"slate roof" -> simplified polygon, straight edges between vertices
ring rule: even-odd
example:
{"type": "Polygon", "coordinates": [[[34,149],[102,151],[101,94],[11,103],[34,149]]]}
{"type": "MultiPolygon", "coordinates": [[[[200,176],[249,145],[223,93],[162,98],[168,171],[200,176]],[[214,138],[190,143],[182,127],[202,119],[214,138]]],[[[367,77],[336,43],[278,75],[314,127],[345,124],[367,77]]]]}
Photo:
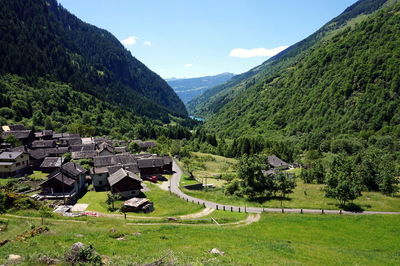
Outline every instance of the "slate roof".
{"type": "Polygon", "coordinates": [[[33,141],[31,147],[34,148],[52,148],[56,146],[56,142],[53,140],[35,140],[37,141],[33,141]]]}
{"type": "Polygon", "coordinates": [[[14,160],[24,153],[25,152],[17,151],[15,152],[6,152],[0,153],[0,160],[14,160]]]}
{"type": "Polygon", "coordinates": [[[43,161],[41,165],[39,166],[42,168],[54,168],[61,167],[62,163],[64,162],[65,158],[61,157],[46,157],[43,161]]]}
{"type": "Polygon", "coordinates": [[[56,148],[50,148],[44,149],[46,153],[50,155],[50,154],[53,155],[61,155],[69,152],[69,151],[68,147],[58,147],[56,148]]]}
{"type": "Polygon", "coordinates": [[[60,140],[62,143],[66,143],[70,146],[77,145],[81,145],[82,143],[82,139],[80,138],[66,138],[62,137],[64,138],[60,138],[60,140]]]}
{"type": "Polygon", "coordinates": [[[145,149],[149,148],[157,146],[156,145],[156,143],[151,141],[145,142],[138,140],[139,141],[135,141],[139,146],[141,149],[145,149]]]}
{"type": "Polygon", "coordinates": [[[109,171],[107,167],[92,167],[90,170],[90,174],[98,174],[109,173],[109,171]]]}
{"type": "Polygon", "coordinates": [[[138,159],[137,164],[139,169],[147,168],[162,167],[164,166],[164,162],[163,158],[147,158],[145,159],[138,159]]]}
{"type": "Polygon", "coordinates": [[[267,160],[270,165],[275,168],[284,167],[289,167],[290,165],[279,158],[277,156],[273,155],[272,156],[268,156],[267,160]]]}
{"type": "Polygon", "coordinates": [[[42,131],[33,133],[35,134],[35,138],[40,138],[48,136],[51,137],[49,136],[53,136],[53,131],[51,130],[44,130],[42,131]]]}
{"type": "Polygon", "coordinates": [[[26,147],[24,146],[17,146],[19,147],[12,148],[8,151],[15,152],[26,152],[26,147]]]}
{"type": "Polygon", "coordinates": [[[130,164],[118,165],[107,167],[108,171],[110,175],[116,172],[120,169],[124,169],[133,173],[138,173],[140,172],[137,164],[135,162],[134,164],[130,164]]]}
{"type": "Polygon", "coordinates": [[[72,187],[75,183],[77,181],[67,176],[60,172],[57,172],[56,174],[52,176],[48,179],[40,184],[40,186],[44,186],[45,184],[49,183],[54,180],[53,179],[57,180],[62,183],[64,183],[64,184],[72,187]]]}
{"type": "Polygon", "coordinates": [[[84,144],[80,145],[72,145],[70,146],[71,150],[71,152],[75,152],[88,151],[94,151],[95,149],[95,144],[84,144]]]}
{"type": "Polygon", "coordinates": [[[4,139],[9,135],[13,135],[18,139],[24,139],[29,138],[32,132],[31,130],[23,130],[19,131],[4,131],[1,136],[3,140],[4,139]]]}
{"type": "Polygon", "coordinates": [[[123,169],[119,169],[119,170],[108,177],[108,179],[110,186],[112,186],[116,184],[126,177],[128,177],[140,182],[142,182],[142,179],[140,178],[135,174],[129,171],[127,171],[123,169]]]}
{"type": "Polygon", "coordinates": [[[38,149],[34,150],[31,150],[28,152],[30,156],[31,157],[37,160],[45,158],[48,154],[47,153],[44,149],[38,149]]]}
{"type": "Polygon", "coordinates": [[[81,174],[86,172],[86,169],[83,168],[77,164],[76,164],[72,162],[69,162],[61,166],[61,171],[72,177],[76,177],[80,175],[81,174]]]}
{"type": "Polygon", "coordinates": [[[123,153],[127,152],[126,147],[114,147],[115,152],[118,153],[123,153]]]}
{"type": "Polygon", "coordinates": [[[94,167],[111,166],[121,164],[129,164],[136,163],[137,159],[134,155],[130,154],[119,154],[115,155],[101,156],[94,157],[94,167]]]}
{"type": "Polygon", "coordinates": [[[97,151],[93,150],[94,151],[82,151],[72,152],[71,154],[71,158],[74,159],[91,159],[97,156],[97,151]]]}

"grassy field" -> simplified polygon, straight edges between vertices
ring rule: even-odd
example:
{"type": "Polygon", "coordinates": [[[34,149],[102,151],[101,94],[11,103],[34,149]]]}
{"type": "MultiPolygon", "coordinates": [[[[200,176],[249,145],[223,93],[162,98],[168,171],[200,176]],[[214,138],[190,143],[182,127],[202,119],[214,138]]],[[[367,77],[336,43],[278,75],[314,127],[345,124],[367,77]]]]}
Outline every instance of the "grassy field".
{"type": "Polygon", "coordinates": [[[28,178],[32,180],[37,181],[45,180],[47,179],[49,174],[48,173],[44,173],[40,171],[34,171],[33,174],[29,175],[28,178]]]}
{"type": "MultiPolygon", "coordinates": [[[[294,193],[289,195],[289,199],[283,201],[283,206],[289,208],[305,208],[328,209],[338,209],[337,202],[336,200],[324,197],[324,192],[322,191],[323,185],[311,184],[304,184],[302,181],[298,180],[294,193]]],[[[205,191],[198,191],[183,189],[182,187],[182,191],[191,196],[212,201],[223,204],[243,205],[262,207],[280,207],[281,203],[279,199],[274,199],[262,202],[250,202],[242,198],[224,195],[223,189],[216,189],[205,191]]],[[[390,197],[377,192],[363,192],[363,196],[362,196],[353,202],[358,205],[363,209],[367,211],[400,211],[400,195],[399,193],[393,197],[390,197]]]]}
{"type": "Polygon", "coordinates": [[[236,159],[228,158],[216,155],[197,152],[192,152],[193,158],[191,159],[200,162],[205,166],[205,169],[197,170],[193,173],[198,182],[205,183],[205,178],[207,178],[207,183],[218,187],[223,186],[226,182],[225,180],[214,178],[223,174],[231,174],[235,173],[234,167],[238,161],[236,159]]]}
{"type": "MultiPolygon", "coordinates": [[[[398,265],[400,257],[400,216],[348,216],[281,214],[263,214],[260,222],[241,227],[227,227],[196,225],[175,226],[171,225],[152,226],[148,225],[136,225],[117,219],[93,218],[88,221],[76,222],[66,222],[47,219],[46,224],[51,231],[23,241],[9,243],[0,248],[0,263],[5,263],[9,254],[20,254],[23,258],[22,265],[37,265],[39,257],[44,255],[53,258],[62,259],[73,243],[80,242],[91,244],[114,265],[127,265],[148,263],[166,256],[165,261],[180,265],[190,264],[195,265],[244,265],[297,264],[328,265],[398,265]],[[225,256],[213,255],[208,252],[213,247],[225,252],[225,256]],[[124,236],[124,240],[118,241],[115,236],[124,236]]],[[[0,240],[13,239],[18,235],[36,225],[40,225],[40,220],[9,218],[0,217],[4,221],[8,221],[8,229],[0,233],[0,240]]]]}
{"type": "MultiPolygon", "coordinates": [[[[148,199],[154,203],[154,211],[150,213],[146,214],[142,213],[137,214],[133,213],[129,213],[129,215],[134,215],[154,217],[163,216],[174,216],[187,214],[196,212],[201,211],[202,207],[195,204],[187,203],[176,196],[166,191],[161,190],[160,188],[153,184],[146,182],[146,185],[152,190],[144,193],[148,199]]],[[[112,212],[108,211],[108,206],[105,202],[107,198],[107,192],[101,192],[89,191],[80,199],[79,199],[78,203],[85,203],[89,205],[87,210],[92,211],[111,214],[112,212]]],[[[120,207],[123,201],[115,201],[115,207],[118,208],[120,207]]]]}
{"type": "MultiPolygon", "coordinates": [[[[283,201],[283,206],[289,208],[301,208],[330,209],[339,209],[338,205],[336,200],[325,198],[323,190],[324,185],[310,184],[304,184],[299,178],[294,193],[289,195],[289,199],[283,201]]],[[[182,191],[191,196],[212,201],[223,204],[242,205],[262,207],[280,207],[281,203],[279,199],[274,199],[261,202],[250,202],[242,198],[232,196],[228,196],[223,193],[223,188],[211,189],[207,191],[199,191],[189,190],[182,188],[182,191]]],[[[377,192],[364,192],[361,197],[353,202],[360,206],[363,210],[378,211],[400,211],[400,192],[393,197],[387,196],[377,192]]],[[[205,161],[206,170],[193,172],[200,183],[202,181],[200,177],[203,175],[210,176],[223,173],[227,168],[229,173],[234,173],[234,165],[237,161],[233,159],[202,153],[192,153],[199,158],[215,158],[215,161],[205,161]]],[[[197,182],[181,178],[181,186],[197,182]]],[[[288,170],[287,172],[296,174],[300,174],[301,168],[288,170]]],[[[212,183],[213,179],[208,177],[207,183],[212,183]]],[[[221,186],[223,183],[219,183],[221,186]]]]}

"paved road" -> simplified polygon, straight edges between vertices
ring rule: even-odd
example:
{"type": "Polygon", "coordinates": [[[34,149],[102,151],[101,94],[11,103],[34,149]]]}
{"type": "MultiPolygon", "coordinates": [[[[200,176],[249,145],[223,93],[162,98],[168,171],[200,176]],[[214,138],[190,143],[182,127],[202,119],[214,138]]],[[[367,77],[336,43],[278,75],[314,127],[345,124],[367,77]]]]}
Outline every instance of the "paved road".
{"type": "MultiPolygon", "coordinates": [[[[195,203],[210,208],[219,210],[223,210],[237,212],[259,213],[263,212],[282,212],[282,208],[268,208],[252,207],[238,206],[226,205],[213,202],[197,198],[187,195],[180,190],[179,185],[183,172],[174,159],[173,165],[173,169],[174,173],[171,179],[171,192],[175,194],[186,201],[195,203]]],[[[333,214],[339,214],[362,215],[380,214],[384,215],[391,214],[395,214],[399,215],[400,212],[384,212],[374,211],[354,212],[335,210],[308,209],[286,209],[285,207],[284,212],[289,213],[296,213],[333,214]]]]}

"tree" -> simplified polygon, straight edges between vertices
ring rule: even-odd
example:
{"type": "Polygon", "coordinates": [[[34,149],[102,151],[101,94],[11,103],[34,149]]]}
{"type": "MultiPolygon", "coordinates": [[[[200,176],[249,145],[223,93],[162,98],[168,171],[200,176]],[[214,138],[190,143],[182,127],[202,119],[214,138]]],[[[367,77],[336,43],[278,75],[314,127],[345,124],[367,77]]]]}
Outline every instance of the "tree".
{"type": "Polygon", "coordinates": [[[242,193],[251,199],[255,199],[260,197],[271,196],[274,191],[274,183],[273,178],[269,178],[264,176],[263,170],[269,169],[265,162],[265,158],[258,156],[253,156],[243,155],[241,159],[238,164],[238,177],[241,181],[241,189],[242,193]]]}
{"type": "Polygon", "coordinates": [[[12,147],[17,147],[22,145],[21,141],[14,136],[14,135],[11,134],[7,136],[4,140],[5,143],[9,143],[12,147]]]}
{"type": "Polygon", "coordinates": [[[140,151],[140,145],[139,147],[138,143],[134,142],[130,142],[128,146],[128,151],[132,153],[136,153],[140,151]]]}
{"type": "Polygon", "coordinates": [[[112,206],[109,206],[109,208],[111,211],[115,211],[116,210],[115,205],[115,201],[116,201],[121,199],[121,195],[118,193],[113,193],[109,192],[108,194],[107,192],[107,198],[106,203],[112,206]]]}
{"type": "Polygon", "coordinates": [[[331,198],[336,198],[339,202],[340,206],[344,207],[350,201],[352,201],[361,195],[362,187],[361,183],[358,177],[353,169],[353,164],[351,160],[347,158],[343,155],[338,155],[334,160],[331,167],[331,171],[327,174],[325,192],[325,196],[331,198]]]}
{"type": "Polygon", "coordinates": [[[289,174],[288,173],[284,173],[280,171],[275,175],[275,188],[277,192],[280,192],[281,200],[281,207],[283,198],[285,198],[287,194],[293,193],[294,188],[296,187],[296,183],[294,178],[289,176],[289,174]]]}
{"type": "Polygon", "coordinates": [[[201,168],[203,168],[202,166],[194,161],[194,159],[184,158],[182,161],[184,170],[189,174],[191,179],[195,179],[194,178],[193,172],[201,168]]]}
{"type": "Polygon", "coordinates": [[[399,191],[399,186],[398,188],[399,181],[395,174],[395,168],[392,162],[388,160],[383,160],[379,174],[379,181],[380,179],[379,186],[379,190],[385,194],[389,195],[393,195],[395,193],[399,191]]]}

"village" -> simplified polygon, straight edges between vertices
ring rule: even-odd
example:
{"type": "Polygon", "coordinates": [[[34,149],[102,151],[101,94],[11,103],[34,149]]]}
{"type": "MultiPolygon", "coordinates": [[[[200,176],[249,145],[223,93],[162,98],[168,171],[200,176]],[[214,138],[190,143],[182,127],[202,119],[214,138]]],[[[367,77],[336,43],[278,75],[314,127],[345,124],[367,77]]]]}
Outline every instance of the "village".
{"type": "Polygon", "coordinates": [[[48,130],[37,132],[27,129],[22,125],[11,125],[2,127],[1,137],[2,141],[0,153],[0,179],[29,176],[35,171],[46,175],[47,179],[39,184],[40,189],[31,196],[33,199],[58,202],[61,206],[72,205],[85,194],[89,187],[96,192],[103,191],[108,191],[119,198],[125,200],[124,207],[126,211],[133,211],[152,212],[154,204],[143,198],[141,191],[144,180],[156,183],[164,174],[172,174],[172,158],[168,156],[161,156],[145,152],[150,148],[156,146],[155,142],[144,142],[140,140],[134,140],[138,148],[138,153],[134,154],[127,151],[128,141],[111,140],[104,137],[82,137],[78,134],[68,133],[58,133],[48,130]],[[12,147],[7,141],[10,137],[22,145],[16,147],[12,147]],[[78,161],[90,162],[85,169],[78,161]]]}

